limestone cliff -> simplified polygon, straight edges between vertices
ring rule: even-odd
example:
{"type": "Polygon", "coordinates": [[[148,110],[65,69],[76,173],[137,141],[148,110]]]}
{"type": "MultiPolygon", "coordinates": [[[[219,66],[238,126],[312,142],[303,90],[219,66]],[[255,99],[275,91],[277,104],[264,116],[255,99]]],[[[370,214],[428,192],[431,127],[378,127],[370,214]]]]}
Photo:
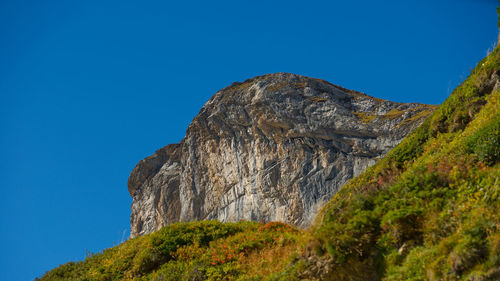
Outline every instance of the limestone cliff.
{"type": "Polygon", "coordinates": [[[320,207],[331,198],[346,181],[359,174],[396,145],[434,110],[434,106],[411,103],[403,104],[375,98],[331,84],[322,80],[285,73],[276,73],[253,78],[241,83],[234,83],[216,93],[204,106],[189,126],[185,138],[178,144],[170,144],[139,162],[130,175],[128,189],[133,198],[131,220],[131,237],[155,231],[165,225],[179,221],[216,219],[222,221],[252,220],[281,221],[304,227],[311,223],[320,207]]]}

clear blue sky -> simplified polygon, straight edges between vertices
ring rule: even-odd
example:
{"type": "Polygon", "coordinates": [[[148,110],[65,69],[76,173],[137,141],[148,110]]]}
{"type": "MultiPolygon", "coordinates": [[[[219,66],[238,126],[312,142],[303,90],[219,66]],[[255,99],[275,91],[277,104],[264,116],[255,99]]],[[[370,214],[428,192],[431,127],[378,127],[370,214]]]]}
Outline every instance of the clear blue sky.
{"type": "Polygon", "coordinates": [[[59,264],[82,259],[87,251],[96,252],[111,246],[129,235],[130,198],[126,186],[128,175],[137,162],[166,144],[180,141],[189,123],[206,101],[219,89],[233,82],[272,72],[290,72],[318,78],[378,97],[402,102],[441,103],[494,43],[497,37],[496,0],[334,1],[38,1],[3,0],[0,5],[0,147],[2,158],[0,164],[0,280],[31,280],[59,264]]]}

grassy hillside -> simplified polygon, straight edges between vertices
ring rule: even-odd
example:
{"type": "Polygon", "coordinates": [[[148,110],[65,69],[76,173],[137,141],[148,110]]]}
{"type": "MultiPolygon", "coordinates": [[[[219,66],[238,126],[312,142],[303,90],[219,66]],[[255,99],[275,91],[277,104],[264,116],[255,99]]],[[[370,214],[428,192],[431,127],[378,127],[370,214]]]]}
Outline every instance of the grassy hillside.
{"type": "Polygon", "coordinates": [[[269,276],[285,267],[291,254],[296,252],[304,239],[305,233],[285,224],[273,222],[265,224],[253,222],[223,223],[215,221],[203,221],[188,223],[177,223],[164,228],[154,233],[132,239],[118,246],[105,250],[101,253],[89,256],[82,262],[70,262],[48,272],[39,280],[197,280],[233,280],[236,275],[249,280],[250,276],[269,276]]]}
{"type": "Polygon", "coordinates": [[[500,113],[500,93],[492,88],[497,80],[500,63],[499,48],[478,64],[467,80],[462,83],[429,119],[376,165],[359,177],[352,180],[328,203],[313,229],[311,246],[316,255],[330,257],[333,270],[324,278],[336,280],[365,280],[368,275],[375,279],[396,280],[500,280],[500,113]],[[356,273],[346,277],[346,269],[357,269],[356,273]]]}
{"type": "Polygon", "coordinates": [[[154,233],[133,239],[76,263],[70,262],[48,272],[38,280],[298,280],[321,278],[327,280],[500,280],[500,93],[493,88],[500,72],[500,52],[498,47],[476,67],[465,82],[461,84],[430,118],[383,159],[360,176],[352,180],[326,205],[311,230],[303,231],[281,223],[262,224],[253,222],[223,223],[212,221],[174,224],[154,233]]]}

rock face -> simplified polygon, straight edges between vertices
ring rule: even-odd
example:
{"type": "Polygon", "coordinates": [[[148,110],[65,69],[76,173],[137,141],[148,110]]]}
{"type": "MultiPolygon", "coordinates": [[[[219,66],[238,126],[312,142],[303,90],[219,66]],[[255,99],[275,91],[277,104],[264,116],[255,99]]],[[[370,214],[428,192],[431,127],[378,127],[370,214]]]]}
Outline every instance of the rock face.
{"type": "Polygon", "coordinates": [[[276,73],[253,78],[241,83],[234,83],[216,93],[204,106],[189,126],[185,138],[178,144],[170,144],[138,163],[131,173],[128,183],[129,192],[133,198],[131,220],[131,237],[152,232],[171,222],[216,219],[222,221],[252,220],[281,221],[303,227],[311,223],[321,206],[330,199],[346,181],[359,174],[383,156],[415,128],[434,110],[434,106],[413,103],[405,104],[378,99],[331,84],[325,81],[286,73],[276,73]]]}

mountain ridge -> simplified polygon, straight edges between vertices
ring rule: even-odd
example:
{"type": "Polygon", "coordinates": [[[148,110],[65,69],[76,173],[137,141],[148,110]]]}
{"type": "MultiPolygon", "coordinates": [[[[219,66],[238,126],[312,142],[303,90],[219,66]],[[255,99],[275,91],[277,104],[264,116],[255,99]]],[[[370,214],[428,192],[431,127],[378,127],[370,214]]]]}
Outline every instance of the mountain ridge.
{"type": "Polygon", "coordinates": [[[393,147],[434,110],[433,106],[411,103],[398,103],[376,98],[332,84],[323,80],[287,73],[275,73],[255,77],[240,83],[236,82],[214,94],[206,103],[188,127],[185,138],[179,143],[169,145],[137,164],[129,178],[129,191],[133,199],[131,221],[131,237],[154,231],[165,225],[178,221],[217,219],[221,221],[237,221],[241,219],[260,221],[281,221],[304,227],[310,224],[320,206],[325,202],[351,177],[358,174],[393,147]]]}

